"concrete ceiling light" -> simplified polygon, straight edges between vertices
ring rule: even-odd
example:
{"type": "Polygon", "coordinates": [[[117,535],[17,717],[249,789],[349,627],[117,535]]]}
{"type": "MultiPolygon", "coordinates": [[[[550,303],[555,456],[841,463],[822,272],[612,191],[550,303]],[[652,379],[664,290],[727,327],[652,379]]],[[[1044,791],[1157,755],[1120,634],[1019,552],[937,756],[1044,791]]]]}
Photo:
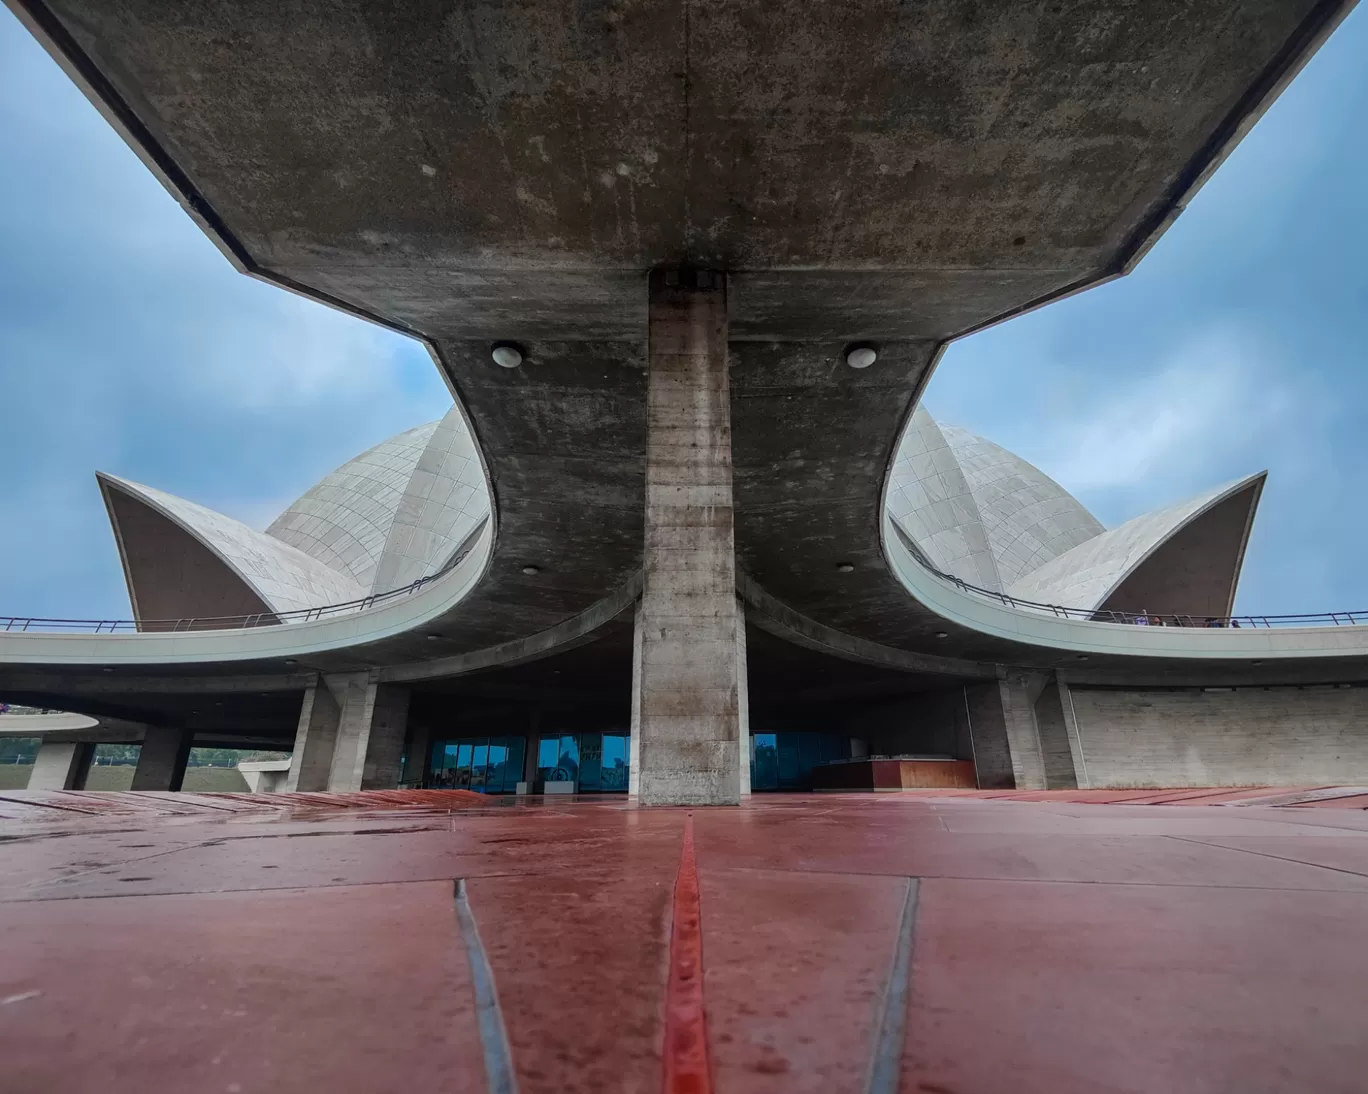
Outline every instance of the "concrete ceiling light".
{"type": "Polygon", "coordinates": [[[524,355],[520,347],[512,343],[502,342],[494,345],[492,349],[492,357],[495,363],[501,367],[510,369],[519,367],[523,363],[524,355]]]}
{"type": "Polygon", "coordinates": [[[526,565],[522,567],[522,573],[528,576],[535,576],[540,573],[540,568],[535,565],[526,565]]]}
{"type": "Polygon", "coordinates": [[[845,357],[846,363],[853,369],[864,369],[874,364],[878,356],[877,350],[872,346],[865,344],[859,344],[848,347],[845,357]]]}

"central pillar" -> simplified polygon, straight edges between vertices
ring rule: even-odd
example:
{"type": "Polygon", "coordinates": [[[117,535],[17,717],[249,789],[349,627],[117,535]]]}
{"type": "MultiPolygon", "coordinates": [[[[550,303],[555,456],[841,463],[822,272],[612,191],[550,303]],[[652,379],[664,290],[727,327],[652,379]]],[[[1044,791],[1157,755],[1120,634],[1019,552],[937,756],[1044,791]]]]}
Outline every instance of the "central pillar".
{"type": "Polygon", "coordinates": [[[131,784],[131,790],[162,791],[180,791],[193,742],[193,732],[177,727],[147,726],[131,784]]]}
{"type": "Polygon", "coordinates": [[[737,804],[743,791],[742,760],[749,744],[743,738],[745,692],[742,686],[743,622],[736,597],[725,277],[717,272],[654,270],[650,277],[644,583],[637,619],[633,665],[632,788],[645,804],[737,804]]]}

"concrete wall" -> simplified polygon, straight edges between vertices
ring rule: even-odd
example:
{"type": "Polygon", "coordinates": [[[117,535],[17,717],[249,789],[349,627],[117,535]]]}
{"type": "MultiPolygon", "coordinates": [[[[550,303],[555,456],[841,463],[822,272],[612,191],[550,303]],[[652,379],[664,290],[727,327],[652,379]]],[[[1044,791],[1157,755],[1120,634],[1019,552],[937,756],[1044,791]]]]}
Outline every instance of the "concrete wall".
{"type": "Polygon", "coordinates": [[[1098,689],[1075,687],[1068,688],[1080,749],[1078,785],[1095,787],[1158,786],[1368,784],[1368,688],[1242,688],[1231,691],[1098,689]]]}

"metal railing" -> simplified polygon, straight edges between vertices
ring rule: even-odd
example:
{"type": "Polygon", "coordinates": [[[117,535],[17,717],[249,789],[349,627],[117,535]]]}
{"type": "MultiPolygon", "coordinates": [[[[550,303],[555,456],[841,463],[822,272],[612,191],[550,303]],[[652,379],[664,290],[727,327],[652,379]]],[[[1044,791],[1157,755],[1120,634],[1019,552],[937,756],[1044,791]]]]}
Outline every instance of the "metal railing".
{"type": "Polygon", "coordinates": [[[979,587],[938,569],[905,531],[890,521],[901,543],[922,567],[937,577],[967,592],[994,600],[1011,607],[1050,614],[1058,618],[1118,624],[1197,628],[1264,628],[1320,626],[1351,626],[1368,624],[1368,610],[1278,615],[1205,616],[1167,613],[1133,613],[1109,610],[1075,608],[1018,598],[1001,591],[979,587]]]}
{"type": "Polygon", "coordinates": [[[411,595],[449,573],[467,558],[490,519],[487,515],[464,540],[448,561],[438,570],[402,587],[342,603],[298,610],[215,617],[196,617],[168,620],[90,620],[0,616],[0,632],[72,632],[96,634],[139,633],[169,633],[212,630],[234,630],[312,621],[359,612],[411,595]]]}

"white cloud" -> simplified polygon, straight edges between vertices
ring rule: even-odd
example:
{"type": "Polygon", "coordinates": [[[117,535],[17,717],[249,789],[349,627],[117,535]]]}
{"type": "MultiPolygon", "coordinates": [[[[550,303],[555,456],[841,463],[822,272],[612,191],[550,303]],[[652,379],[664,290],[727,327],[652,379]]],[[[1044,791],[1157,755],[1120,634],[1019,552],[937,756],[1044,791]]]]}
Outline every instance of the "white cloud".
{"type": "Polygon", "coordinates": [[[1067,422],[1048,430],[1032,453],[1041,467],[1072,491],[1082,493],[1172,483],[1186,489],[1245,452],[1264,448],[1251,442],[1286,420],[1295,396],[1263,356],[1253,335],[1228,324],[1210,328],[1180,345],[1157,369],[1106,391],[1102,397],[1067,422]]]}

